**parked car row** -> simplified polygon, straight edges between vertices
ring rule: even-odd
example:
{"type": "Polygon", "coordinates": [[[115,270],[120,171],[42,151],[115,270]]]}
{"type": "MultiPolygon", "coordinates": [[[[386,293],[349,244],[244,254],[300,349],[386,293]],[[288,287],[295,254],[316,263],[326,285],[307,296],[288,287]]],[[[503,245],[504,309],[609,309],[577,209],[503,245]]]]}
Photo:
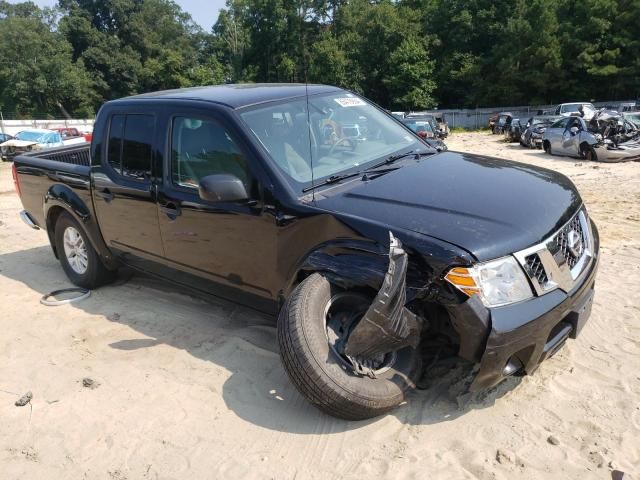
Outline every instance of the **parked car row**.
{"type": "Polygon", "coordinates": [[[615,162],[633,160],[640,160],[640,114],[635,103],[627,102],[616,105],[617,111],[607,107],[598,109],[588,102],[574,102],[559,104],[554,111],[555,115],[535,115],[525,120],[514,116],[512,112],[502,112],[490,117],[489,126],[493,134],[503,134],[507,142],[519,142],[522,146],[530,148],[543,148],[547,153],[608,162],[615,162]]]}
{"type": "Polygon", "coordinates": [[[62,127],[51,129],[26,129],[16,134],[15,137],[5,134],[0,134],[0,154],[3,161],[12,161],[16,155],[23,153],[45,149],[84,143],[91,141],[91,134],[87,134],[80,132],[77,128],[62,127]]]}

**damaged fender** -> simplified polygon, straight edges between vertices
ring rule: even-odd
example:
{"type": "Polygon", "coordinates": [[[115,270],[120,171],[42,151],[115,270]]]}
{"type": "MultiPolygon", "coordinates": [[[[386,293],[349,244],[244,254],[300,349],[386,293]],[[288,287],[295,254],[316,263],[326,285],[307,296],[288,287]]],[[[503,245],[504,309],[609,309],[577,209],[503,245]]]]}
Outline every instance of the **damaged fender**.
{"type": "Polygon", "coordinates": [[[415,347],[419,344],[422,320],[405,307],[406,297],[406,277],[408,261],[407,253],[403,249],[399,240],[390,233],[389,265],[381,286],[373,302],[362,318],[353,329],[348,338],[345,348],[345,354],[352,358],[375,358],[390,352],[395,351],[407,346],[415,347]]]}

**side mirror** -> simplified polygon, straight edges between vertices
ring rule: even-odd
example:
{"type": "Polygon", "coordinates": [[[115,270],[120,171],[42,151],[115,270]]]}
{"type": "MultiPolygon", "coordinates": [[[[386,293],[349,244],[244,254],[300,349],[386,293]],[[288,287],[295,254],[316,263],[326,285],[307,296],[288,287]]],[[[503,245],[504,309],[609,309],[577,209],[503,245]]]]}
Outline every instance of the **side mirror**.
{"type": "Polygon", "coordinates": [[[198,191],[201,199],[213,202],[240,202],[248,200],[249,197],[243,182],[236,176],[229,174],[214,174],[203,177],[200,181],[198,191]]]}
{"type": "Polygon", "coordinates": [[[579,132],[579,128],[575,126],[571,127],[570,130],[571,134],[575,135],[576,134],[579,132]]]}

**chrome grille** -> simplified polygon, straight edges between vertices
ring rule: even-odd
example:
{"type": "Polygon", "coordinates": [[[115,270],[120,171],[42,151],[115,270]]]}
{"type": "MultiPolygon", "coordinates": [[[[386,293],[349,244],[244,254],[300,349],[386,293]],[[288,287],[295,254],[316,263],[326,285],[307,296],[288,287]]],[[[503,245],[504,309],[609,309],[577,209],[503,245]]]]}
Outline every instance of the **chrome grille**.
{"type": "Polygon", "coordinates": [[[567,292],[571,290],[581,273],[586,270],[594,255],[594,247],[586,211],[581,208],[576,215],[559,230],[546,240],[541,243],[514,254],[522,266],[530,280],[537,294],[541,295],[557,288],[561,289],[567,292]]]}
{"type": "Polygon", "coordinates": [[[546,272],[538,254],[534,254],[526,257],[526,265],[529,269],[527,273],[538,281],[540,285],[544,286],[548,282],[548,278],[546,272]]]}
{"type": "Polygon", "coordinates": [[[562,228],[556,236],[555,240],[565,261],[569,266],[570,270],[574,268],[582,256],[587,240],[584,234],[582,226],[578,215],[576,215],[566,226],[562,228]],[[573,242],[577,242],[577,249],[573,242]]]}

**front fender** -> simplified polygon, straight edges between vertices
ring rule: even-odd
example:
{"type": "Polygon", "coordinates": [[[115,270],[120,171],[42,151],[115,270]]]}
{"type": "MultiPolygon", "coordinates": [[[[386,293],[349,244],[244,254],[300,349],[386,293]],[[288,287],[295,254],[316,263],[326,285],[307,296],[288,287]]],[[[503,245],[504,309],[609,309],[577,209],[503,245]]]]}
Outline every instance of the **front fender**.
{"type": "Polygon", "coordinates": [[[388,266],[388,246],[383,246],[378,243],[361,240],[337,240],[317,246],[315,250],[308,254],[299,267],[296,280],[315,272],[324,273],[334,284],[346,289],[357,287],[369,287],[377,291],[382,283],[388,266]]]}

